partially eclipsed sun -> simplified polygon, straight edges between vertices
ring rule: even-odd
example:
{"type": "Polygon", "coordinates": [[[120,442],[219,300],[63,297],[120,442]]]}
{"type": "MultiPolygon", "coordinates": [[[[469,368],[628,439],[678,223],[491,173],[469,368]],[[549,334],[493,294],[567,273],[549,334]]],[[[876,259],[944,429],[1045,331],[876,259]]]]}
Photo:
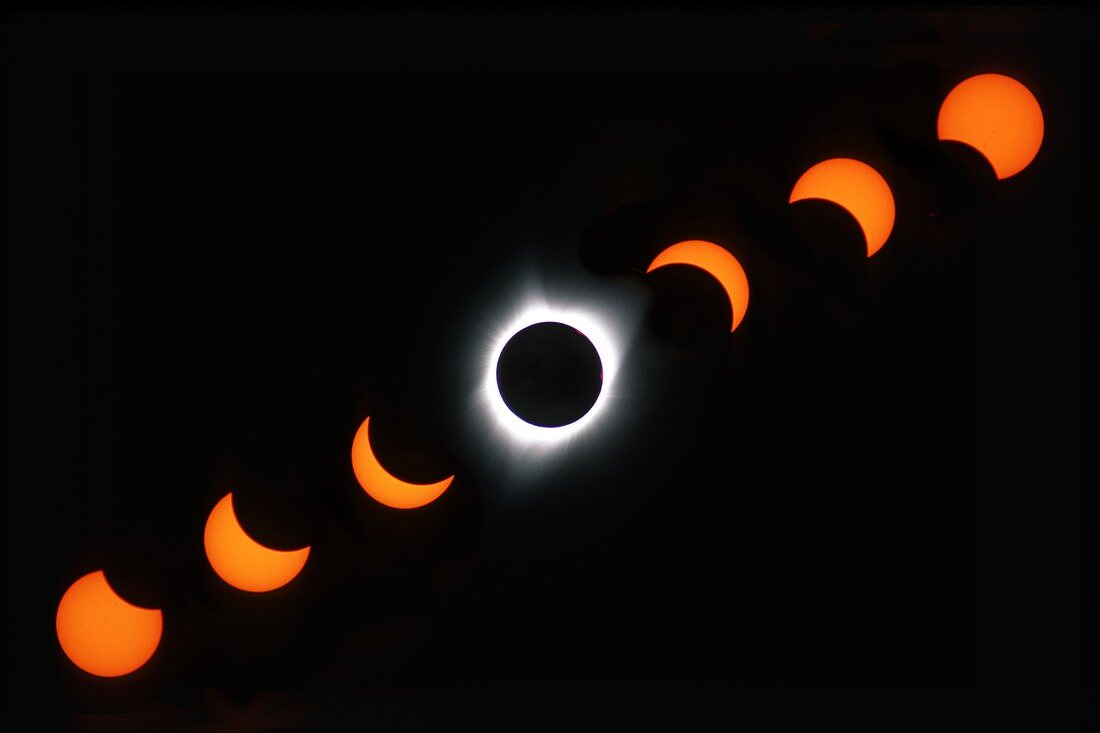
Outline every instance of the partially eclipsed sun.
{"type": "Polygon", "coordinates": [[[101,677],[116,677],[130,673],[143,666],[154,654],[162,637],[163,619],[161,610],[138,607],[125,601],[110,587],[102,570],[98,570],[81,577],[70,586],[61,598],[56,615],[56,633],[62,649],[71,661],[84,671],[101,677]]]}
{"type": "Polygon", "coordinates": [[[732,315],[731,332],[737,328],[745,316],[749,301],[749,283],[745,272],[738,260],[727,250],[711,242],[700,240],[687,240],[673,245],[660,252],[647,269],[647,273],[662,267],[679,264],[692,266],[703,270],[716,279],[725,291],[731,306],[732,315]]]}
{"type": "Polygon", "coordinates": [[[426,484],[417,484],[404,481],[390,474],[377,459],[370,443],[369,432],[370,417],[367,417],[357,431],[352,444],[351,456],[353,471],[361,487],[374,499],[391,508],[404,509],[418,508],[434,501],[442,495],[453,481],[453,475],[437,482],[426,484]]]}
{"type": "Polygon", "coordinates": [[[855,218],[865,237],[868,257],[874,254],[885,244],[893,228],[895,217],[895,203],[890,187],[882,176],[872,167],[860,161],[847,158],[835,158],[818,163],[805,172],[796,182],[789,199],[790,204],[807,199],[819,199],[829,201],[842,207],[855,218]]]}
{"type": "Polygon", "coordinates": [[[981,74],[965,80],[952,89],[943,102],[937,120],[937,133],[940,140],[958,141],[971,146],[984,156],[991,165],[998,179],[1005,179],[1018,173],[1028,166],[1038,153],[1044,134],[1044,119],[1039,103],[1027,87],[1010,77],[999,74],[981,74]]]}
{"type": "Polygon", "coordinates": [[[269,548],[257,542],[248,535],[240,525],[233,508],[231,492],[218,502],[210,513],[204,532],[204,543],[206,554],[212,568],[228,584],[238,589],[251,592],[264,592],[274,590],[287,584],[299,574],[308,559],[310,547],[286,551],[269,548]]]}

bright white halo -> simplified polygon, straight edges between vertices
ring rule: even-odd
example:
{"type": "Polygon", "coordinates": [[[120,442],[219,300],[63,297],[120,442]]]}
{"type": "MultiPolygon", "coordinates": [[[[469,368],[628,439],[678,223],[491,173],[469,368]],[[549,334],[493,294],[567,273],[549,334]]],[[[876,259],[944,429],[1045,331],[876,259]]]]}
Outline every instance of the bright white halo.
{"type": "Polygon", "coordinates": [[[544,302],[527,303],[494,337],[487,352],[481,400],[500,430],[515,441],[527,445],[551,445],[565,442],[598,423],[613,396],[622,350],[620,342],[613,334],[606,320],[591,310],[555,307],[544,302]],[[498,362],[503,349],[514,335],[526,327],[543,322],[558,322],[574,328],[584,335],[596,349],[602,365],[602,382],[599,394],[589,411],[572,423],[555,427],[538,426],[524,421],[509,409],[501,394],[496,376],[498,362]]]}

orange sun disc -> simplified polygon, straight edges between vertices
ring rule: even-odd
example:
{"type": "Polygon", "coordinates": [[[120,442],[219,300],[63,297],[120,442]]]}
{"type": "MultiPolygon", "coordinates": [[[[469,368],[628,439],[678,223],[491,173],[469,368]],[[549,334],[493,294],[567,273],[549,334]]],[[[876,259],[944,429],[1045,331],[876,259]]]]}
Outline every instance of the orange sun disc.
{"type": "Polygon", "coordinates": [[[98,570],[83,576],[70,586],[60,600],[56,616],[56,633],[64,653],[79,668],[94,675],[105,677],[116,677],[130,673],[143,666],[154,654],[162,637],[163,619],[161,610],[142,608],[129,603],[116,594],[107,581],[103,570],[98,570]]]}
{"type": "Polygon", "coordinates": [[[703,270],[716,279],[725,291],[730,302],[732,314],[731,332],[737,328],[746,314],[749,300],[749,283],[745,272],[738,260],[726,249],[716,244],[701,240],[687,240],[672,245],[659,253],[647,269],[647,273],[665,266],[679,264],[692,266],[703,270]]]}
{"type": "Polygon", "coordinates": [[[947,95],[940,109],[937,121],[937,133],[940,140],[958,141],[973,147],[986,158],[993,168],[998,179],[1005,179],[1020,172],[1030,164],[1040,149],[1044,132],[1044,119],[1039,103],[1027,87],[1010,77],[999,74],[981,74],[964,80],[947,95]]]}
{"type": "Polygon", "coordinates": [[[404,509],[418,508],[434,501],[445,492],[453,480],[453,475],[438,482],[427,484],[416,484],[403,481],[392,475],[380,464],[371,447],[369,436],[369,416],[363,422],[354,436],[351,453],[353,471],[360,485],[372,498],[391,508],[404,509]]]}
{"type": "Polygon", "coordinates": [[[891,190],[884,178],[872,167],[860,161],[847,158],[835,158],[818,163],[805,172],[797,181],[790,196],[789,203],[807,199],[818,199],[832,202],[847,210],[857,221],[865,237],[868,258],[885,244],[893,228],[895,217],[895,204],[891,190]]]}
{"type": "Polygon", "coordinates": [[[248,535],[241,526],[235,514],[232,502],[232,492],[218,502],[209,515],[204,532],[204,547],[210,565],[222,580],[238,589],[251,592],[266,592],[282,587],[295,578],[306,564],[311,546],[287,551],[272,549],[257,542],[248,535]]]}

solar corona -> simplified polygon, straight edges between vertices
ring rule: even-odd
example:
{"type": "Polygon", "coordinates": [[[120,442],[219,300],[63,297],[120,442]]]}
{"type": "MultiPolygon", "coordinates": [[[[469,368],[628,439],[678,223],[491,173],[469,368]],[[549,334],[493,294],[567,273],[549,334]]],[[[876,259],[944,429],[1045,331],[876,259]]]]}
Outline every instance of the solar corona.
{"type": "Polygon", "coordinates": [[[598,423],[614,390],[621,361],[622,348],[616,335],[594,311],[539,304],[524,309],[497,333],[486,353],[481,390],[481,401],[502,433],[520,444],[550,446],[563,444],[598,423]]]}
{"type": "MultiPolygon", "coordinates": [[[[477,436],[504,453],[529,455],[532,446],[551,456],[604,425],[617,397],[627,338],[613,309],[593,302],[518,298],[482,342],[475,342],[478,356],[470,362],[476,375],[472,398],[493,429],[477,436]]],[[[122,677],[143,668],[157,651],[164,631],[163,611],[130,604],[111,588],[102,569],[78,577],[65,591],[57,604],[55,631],[62,652],[78,669],[98,677],[122,677]]],[[[974,75],[957,84],[942,101],[934,133],[938,140],[961,142],[980,152],[1000,180],[1022,173],[1038,155],[1044,136],[1044,116],[1035,95],[1019,81],[1000,73],[974,75]]],[[[289,585],[301,574],[311,556],[311,546],[285,550],[267,547],[250,536],[240,524],[230,492],[211,507],[201,534],[207,563],[220,580],[239,591],[262,595],[285,587],[295,593],[301,585],[289,585]]],[[[795,181],[786,202],[775,202],[779,208],[808,200],[824,200],[841,207],[858,222],[869,258],[882,250],[894,230],[896,209],[893,189],[877,168],[891,168],[850,157],[831,157],[809,166],[795,181]]],[[[358,483],[357,502],[365,495],[382,508],[414,512],[438,501],[453,486],[454,473],[423,484],[404,480],[383,466],[371,442],[372,416],[364,416],[351,439],[348,484],[358,483]]],[[[729,332],[736,332],[749,314],[750,274],[726,244],[699,239],[670,239],[642,271],[634,270],[632,276],[654,289],[650,274],[662,268],[689,267],[704,271],[720,284],[730,304],[729,332]]]]}

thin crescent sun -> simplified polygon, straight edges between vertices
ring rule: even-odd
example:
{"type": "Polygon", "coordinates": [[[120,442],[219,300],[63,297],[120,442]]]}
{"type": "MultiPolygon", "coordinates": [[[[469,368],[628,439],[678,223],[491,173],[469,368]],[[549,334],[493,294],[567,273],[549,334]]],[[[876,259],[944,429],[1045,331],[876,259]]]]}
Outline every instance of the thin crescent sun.
{"type": "Polygon", "coordinates": [[[59,642],[66,656],[79,668],[91,674],[104,677],[118,677],[134,671],[143,666],[152,656],[159,645],[163,630],[163,616],[161,610],[144,608],[131,604],[119,596],[110,586],[103,571],[97,570],[77,579],[64,593],[59,603],[56,616],[56,631],[59,642]]]}
{"type": "Polygon", "coordinates": [[[412,509],[427,505],[440,497],[455,479],[453,475],[437,482],[426,484],[419,484],[402,481],[388,472],[377,459],[370,444],[369,433],[369,417],[367,417],[358,429],[353,440],[351,454],[353,471],[361,487],[375,500],[389,507],[399,509],[412,509]]]}
{"type": "Polygon", "coordinates": [[[209,563],[220,578],[237,589],[256,593],[274,590],[287,584],[297,576],[306,564],[310,551],[310,546],[294,550],[285,551],[269,548],[253,540],[241,526],[233,508],[232,493],[228,493],[213,507],[206,524],[204,534],[204,546],[209,563]]]}
{"type": "Polygon", "coordinates": [[[703,270],[716,279],[726,292],[732,310],[731,333],[738,327],[746,314],[749,301],[749,283],[744,269],[735,257],[723,247],[708,241],[700,240],[687,240],[672,245],[660,252],[647,269],[647,273],[665,266],[679,264],[692,266],[703,270]]]}
{"type": "Polygon", "coordinates": [[[810,199],[826,200],[836,204],[848,211],[856,220],[864,234],[868,257],[876,253],[886,242],[893,228],[895,217],[895,203],[890,187],[880,173],[866,163],[848,158],[835,158],[818,163],[806,171],[797,181],[790,196],[789,203],[810,199]]]}

